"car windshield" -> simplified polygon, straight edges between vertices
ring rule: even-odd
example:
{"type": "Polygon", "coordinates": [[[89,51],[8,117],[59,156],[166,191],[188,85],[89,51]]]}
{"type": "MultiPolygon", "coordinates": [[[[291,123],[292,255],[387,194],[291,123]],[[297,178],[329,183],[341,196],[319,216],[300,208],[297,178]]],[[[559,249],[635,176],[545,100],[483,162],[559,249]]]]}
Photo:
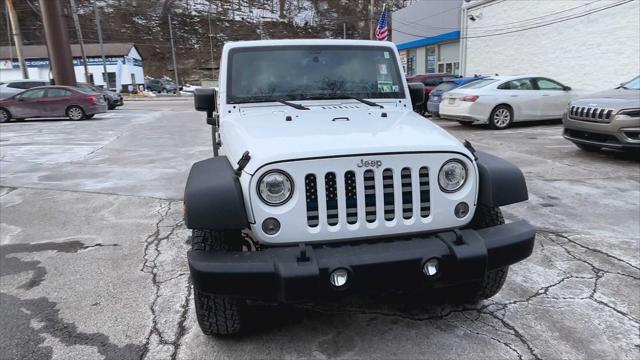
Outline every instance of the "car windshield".
{"type": "Polygon", "coordinates": [[[442,83],[435,88],[434,88],[433,92],[445,92],[455,88],[457,86],[454,82],[450,81],[448,81],[442,83]]]}
{"type": "Polygon", "coordinates": [[[395,53],[389,47],[319,46],[297,46],[295,47],[281,47],[240,48],[230,51],[227,90],[229,103],[262,102],[284,100],[303,100],[329,98],[405,98],[401,74],[397,64],[395,53]]]}
{"type": "Polygon", "coordinates": [[[640,90],[640,75],[632,80],[622,85],[622,88],[626,89],[635,90],[640,90]]]}
{"type": "Polygon", "coordinates": [[[484,79],[470,82],[460,87],[460,89],[474,89],[481,88],[493,83],[497,82],[498,80],[488,78],[490,79],[484,79]]]}

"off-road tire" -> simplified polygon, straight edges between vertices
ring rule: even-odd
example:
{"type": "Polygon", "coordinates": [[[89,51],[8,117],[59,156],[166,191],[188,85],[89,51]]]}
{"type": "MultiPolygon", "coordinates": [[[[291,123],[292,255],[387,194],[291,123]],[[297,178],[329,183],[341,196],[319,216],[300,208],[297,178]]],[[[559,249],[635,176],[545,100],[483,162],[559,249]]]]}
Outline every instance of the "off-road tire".
{"type": "MultiPolygon", "coordinates": [[[[235,334],[241,331],[244,318],[246,303],[240,299],[208,294],[202,292],[194,285],[194,300],[197,320],[202,331],[205,335],[226,336],[235,334]]],[[[192,251],[212,252],[227,251],[237,251],[241,250],[241,238],[238,233],[232,232],[222,232],[198,230],[193,230],[191,242],[192,251]]]]}
{"type": "MultiPolygon", "coordinates": [[[[499,292],[503,286],[506,280],[508,272],[508,266],[486,272],[484,278],[479,282],[449,289],[449,295],[453,302],[464,303],[477,303],[478,301],[491,298],[499,292]]],[[[491,207],[479,204],[469,227],[476,230],[501,225],[505,223],[503,215],[501,211],[498,207],[491,207]]]]}
{"type": "Polygon", "coordinates": [[[591,152],[597,152],[601,150],[601,147],[593,145],[583,144],[575,143],[576,146],[580,149],[584,151],[591,152]]]}

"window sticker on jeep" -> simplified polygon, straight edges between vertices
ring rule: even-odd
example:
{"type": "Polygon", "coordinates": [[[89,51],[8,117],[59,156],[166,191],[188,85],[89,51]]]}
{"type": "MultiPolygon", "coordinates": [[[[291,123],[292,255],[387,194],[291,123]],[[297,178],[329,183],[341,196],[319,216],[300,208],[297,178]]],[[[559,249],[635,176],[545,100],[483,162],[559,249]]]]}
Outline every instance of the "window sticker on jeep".
{"type": "Polygon", "coordinates": [[[384,57],[385,59],[389,59],[390,57],[390,56],[389,52],[385,51],[384,53],[384,57]]]}
{"type": "Polygon", "coordinates": [[[388,93],[393,92],[392,89],[392,84],[394,84],[390,81],[380,80],[378,80],[378,91],[382,93],[388,93]]]}
{"type": "Polygon", "coordinates": [[[379,74],[384,75],[388,74],[387,68],[386,64],[378,64],[378,68],[379,74]]]}

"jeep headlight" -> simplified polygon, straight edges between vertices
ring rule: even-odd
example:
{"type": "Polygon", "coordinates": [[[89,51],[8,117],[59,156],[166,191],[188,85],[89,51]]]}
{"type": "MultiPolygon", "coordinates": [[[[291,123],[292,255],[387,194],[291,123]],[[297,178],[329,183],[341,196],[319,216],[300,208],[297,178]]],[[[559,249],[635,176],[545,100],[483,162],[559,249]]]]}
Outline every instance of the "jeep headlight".
{"type": "Polygon", "coordinates": [[[438,176],[438,180],[440,188],[445,192],[454,192],[460,189],[465,184],[467,177],[467,168],[461,160],[454,159],[450,159],[444,163],[439,172],[438,176]]]}
{"type": "Polygon", "coordinates": [[[261,200],[267,205],[276,206],[286,203],[291,197],[293,193],[293,182],[290,176],[286,172],[279,170],[271,170],[261,176],[258,182],[258,193],[261,200]]]}

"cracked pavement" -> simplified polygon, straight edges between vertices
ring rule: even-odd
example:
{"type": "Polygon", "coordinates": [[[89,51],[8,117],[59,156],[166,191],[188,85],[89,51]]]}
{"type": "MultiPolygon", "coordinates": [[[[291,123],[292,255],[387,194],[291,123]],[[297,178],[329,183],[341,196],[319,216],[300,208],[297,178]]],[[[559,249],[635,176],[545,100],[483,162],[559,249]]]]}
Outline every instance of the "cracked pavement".
{"type": "Polygon", "coordinates": [[[89,121],[32,121],[0,124],[0,359],[88,359],[323,358],[552,359],[556,358],[633,359],[640,358],[640,165],[632,156],[609,153],[584,153],[562,139],[559,123],[541,123],[500,131],[463,127],[455,123],[435,121],[461,139],[469,139],[475,147],[512,160],[524,170],[530,192],[530,201],[502,208],[508,220],[524,217],[539,228],[533,256],[511,268],[504,288],[496,297],[473,306],[448,305],[429,295],[388,293],[365,298],[347,297],[335,302],[300,306],[255,306],[250,309],[255,319],[243,337],[211,339],[201,334],[195,318],[186,258],[190,235],[182,223],[182,193],[190,165],[211,155],[209,131],[202,115],[192,111],[191,99],[174,101],[128,101],[124,107],[89,121]]]}

